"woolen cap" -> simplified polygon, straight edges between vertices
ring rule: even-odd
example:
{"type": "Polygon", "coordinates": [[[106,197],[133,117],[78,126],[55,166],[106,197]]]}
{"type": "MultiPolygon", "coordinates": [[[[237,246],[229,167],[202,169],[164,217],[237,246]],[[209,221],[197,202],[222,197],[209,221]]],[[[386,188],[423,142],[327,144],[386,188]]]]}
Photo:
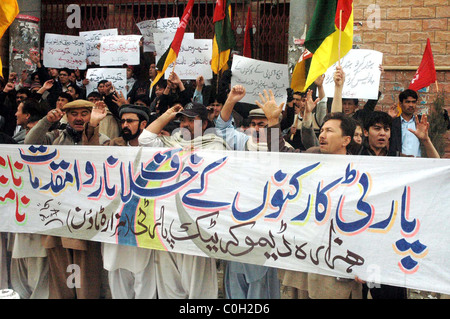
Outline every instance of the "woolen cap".
{"type": "Polygon", "coordinates": [[[133,113],[139,115],[141,115],[148,123],[149,121],[149,117],[150,109],[146,106],[135,105],[129,104],[125,104],[124,106],[123,104],[119,111],[119,115],[120,117],[125,113],[133,113]]]}

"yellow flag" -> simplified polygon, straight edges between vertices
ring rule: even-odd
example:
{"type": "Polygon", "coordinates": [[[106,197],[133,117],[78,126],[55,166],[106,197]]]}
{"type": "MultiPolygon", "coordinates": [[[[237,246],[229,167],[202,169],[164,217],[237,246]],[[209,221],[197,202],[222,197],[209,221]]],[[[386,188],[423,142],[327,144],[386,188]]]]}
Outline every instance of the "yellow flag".
{"type": "MultiPolygon", "coordinates": [[[[17,1],[18,0],[1,0],[0,3],[0,39],[1,39],[6,31],[19,13],[19,7],[17,1]]],[[[2,63],[0,59],[0,76],[3,77],[2,68],[2,63]]]]}

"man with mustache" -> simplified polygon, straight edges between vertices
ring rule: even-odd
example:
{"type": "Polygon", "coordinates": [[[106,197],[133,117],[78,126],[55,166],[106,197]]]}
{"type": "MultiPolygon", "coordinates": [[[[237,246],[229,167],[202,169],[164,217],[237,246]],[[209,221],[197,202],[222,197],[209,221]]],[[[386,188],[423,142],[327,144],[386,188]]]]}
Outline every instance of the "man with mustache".
{"type": "MultiPolygon", "coordinates": [[[[101,274],[102,268],[101,247],[99,242],[52,236],[48,235],[42,235],[42,243],[46,250],[49,266],[49,299],[100,299],[101,287],[101,274]],[[74,264],[80,265],[80,288],[69,288],[66,281],[71,274],[67,272],[68,266],[74,264]]],[[[25,139],[24,144],[47,145],[98,145],[106,143],[109,138],[99,133],[99,123],[106,115],[105,106],[102,101],[95,104],[85,100],[76,100],[66,104],[60,109],[56,108],[50,111],[30,130],[25,139]],[[61,120],[66,113],[68,122],[65,129],[56,129],[49,132],[51,126],[61,120]]]]}
{"type": "MultiPolygon", "coordinates": [[[[230,149],[224,140],[213,132],[207,129],[213,127],[208,118],[208,111],[204,105],[194,102],[190,102],[183,107],[181,104],[175,104],[150,124],[139,137],[139,144],[142,146],[199,149],[226,150],[230,149]],[[180,131],[174,131],[171,136],[159,135],[164,128],[177,117],[180,119],[180,131]]],[[[218,287],[216,261],[212,258],[162,251],[154,251],[157,275],[157,289],[158,297],[162,299],[214,299],[218,297],[218,287]]]]}
{"type": "MultiPolygon", "coordinates": [[[[283,270],[280,276],[283,285],[287,287],[291,292],[292,298],[307,299],[345,299],[347,298],[358,299],[362,298],[362,285],[359,280],[343,279],[318,274],[287,270],[283,270]]],[[[355,121],[342,113],[330,113],[325,117],[324,122],[319,135],[319,146],[310,147],[304,152],[311,153],[344,155],[349,154],[350,145],[352,141],[356,125],[355,121]]],[[[301,152],[301,150],[287,147],[279,130],[280,125],[279,120],[284,104],[277,105],[273,93],[269,91],[264,90],[264,94],[260,95],[261,101],[257,101],[257,105],[264,110],[268,121],[268,133],[267,135],[268,147],[270,151],[291,152],[301,152]],[[278,138],[278,149],[274,149],[272,143],[278,138]],[[277,132],[279,136],[272,136],[277,132]]],[[[305,119],[308,120],[311,112],[318,100],[313,101],[311,91],[307,92],[307,105],[305,108],[305,119]]]]}
{"type": "MultiPolygon", "coordinates": [[[[141,247],[103,243],[103,266],[108,272],[108,278],[111,294],[113,299],[154,299],[157,297],[156,290],[156,277],[153,250],[141,247]]],[[[110,141],[105,145],[116,146],[139,146],[138,138],[149,122],[149,108],[146,106],[123,104],[119,110],[121,130],[121,136],[110,141]]]]}

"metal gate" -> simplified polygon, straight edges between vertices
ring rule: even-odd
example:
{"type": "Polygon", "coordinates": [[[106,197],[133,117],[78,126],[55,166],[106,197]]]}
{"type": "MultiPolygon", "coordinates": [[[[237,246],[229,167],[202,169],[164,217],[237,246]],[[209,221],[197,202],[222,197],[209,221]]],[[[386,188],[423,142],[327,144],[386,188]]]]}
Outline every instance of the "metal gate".
{"type": "MultiPolygon", "coordinates": [[[[117,28],[120,34],[141,34],[135,23],[142,21],[168,17],[181,17],[188,0],[89,0],[42,0],[41,30],[42,34],[49,33],[76,35],[81,31],[87,31],[113,28],[117,28]],[[75,5],[80,8],[81,18],[81,28],[68,28],[67,21],[72,12],[70,5],[75,5]]],[[[242,52],[245,26],[248,8],[251,7],[253,24],[253,58],[270,62],[287,63],[288,32],[289,28],[289,0],[231,0],[233,28],[236,36],[236,51],[242,52]]],[[[202,39],[212,39],[214,35],[213,18],[214,9],[216,0],[195,0],[192,16],[186,31],[195,33],[195,38],[202,39]]]]}

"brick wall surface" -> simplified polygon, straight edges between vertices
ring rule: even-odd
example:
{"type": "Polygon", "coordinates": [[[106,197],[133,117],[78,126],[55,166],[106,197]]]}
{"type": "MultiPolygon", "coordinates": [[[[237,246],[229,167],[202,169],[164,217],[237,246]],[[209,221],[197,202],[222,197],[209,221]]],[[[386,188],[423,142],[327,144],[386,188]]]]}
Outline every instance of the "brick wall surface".
{"type": "MultiPolygon", "coordinates": [[[[359,48],[377,50],[383,52],[383,64],[385,72],[381,80],[380,89],[383,94],[380,100],[379,108],[386,110],[393,104],[398,103],[398,94],[408,87],[420,63],[428,39],[429,37],[437,71],[437,88],[434,84],[427,88],[420,90],[419,95],[419,109],[426,111],[436,97],[437,89],[445,94],[445,108],[450,112],[450,0],[354,0],[354,18],[356,25],[354,33],[354,42],[359,48]],[[379,17],[379,24],[376,23],[375,17],[379,17]]],[[[446,136],[447,141],[446,158],[450,158],[450,130],[446,136]]]]}

